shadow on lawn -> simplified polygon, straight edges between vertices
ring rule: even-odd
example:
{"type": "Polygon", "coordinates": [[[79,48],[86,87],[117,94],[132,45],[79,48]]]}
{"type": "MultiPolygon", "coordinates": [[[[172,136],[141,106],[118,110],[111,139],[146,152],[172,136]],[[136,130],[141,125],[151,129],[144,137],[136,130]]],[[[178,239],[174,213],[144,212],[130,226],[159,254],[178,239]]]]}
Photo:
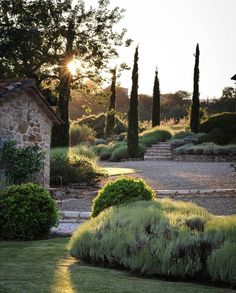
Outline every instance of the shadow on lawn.
{"type": "Polygon", "coordinates": [[[58,282],[58,291],[53,291],[53,293],[59,292],[76,293],[125,293],[174,293],[178,292],[193,293],[230,293],[234,292],[233,290],[224,288],[218,288],[196,283],[167,281],[149,277],[148,278],[137,276],[128,271],[121,269],[121,270],[98,267],[78,261],[73,261],[70,257],[69,262],[65,262],[59,270],[62,275],[62,288],[58,282]],[[69,267],[65,268],[65,263],[69,264],[69,267]],[[67,284],[67,287],[63,287],[63,284],[67,284]]]}

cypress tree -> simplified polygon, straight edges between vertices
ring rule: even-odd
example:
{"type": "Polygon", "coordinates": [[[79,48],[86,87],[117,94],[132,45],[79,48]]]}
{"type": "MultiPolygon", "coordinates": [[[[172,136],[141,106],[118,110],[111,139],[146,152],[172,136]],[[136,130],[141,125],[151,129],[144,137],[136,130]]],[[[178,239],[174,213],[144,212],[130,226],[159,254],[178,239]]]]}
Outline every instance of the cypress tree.
{"type": "Polygon", "coordinates": [[[155,75],[153,91],[153,96],[152,113],[152,127],[154,127],[158,125],[160,125],[160,92],[159,85],[158,72],[156,68],[155,75]]]}
{"type": "Polygon", "coordinates": [[[128,115],[128,130],[127,135],[128,153],[131,158],[134,158],[139,156],[139,147],[138,126],[138,48],[137,46],[135,51],[134,58],[134,62],[132,74],[132,88],[131,92],[129,108],[128,115]]]}
{"type": "Polygon", "coordinates": [[[199,57],[200,53],[199,46],[197,43],[196,50],[195,58],[194,77],[194,81],[193,90],[192,103],[191,110],[190,123],[190,127],[192,132],[196,133],[198,132],[199,124],[199,110],[200,106],[199,95],[199,57]]]}
{"type": "Polygon", "coordinates": [[[115,111],[116,93],[116,67],[113,71],[113,73],[111,85],[111,93],[110,98],[108,111],[106,121],[105,133],[106,137],[107,137],[112,134],[115,124],[115,111]]]}

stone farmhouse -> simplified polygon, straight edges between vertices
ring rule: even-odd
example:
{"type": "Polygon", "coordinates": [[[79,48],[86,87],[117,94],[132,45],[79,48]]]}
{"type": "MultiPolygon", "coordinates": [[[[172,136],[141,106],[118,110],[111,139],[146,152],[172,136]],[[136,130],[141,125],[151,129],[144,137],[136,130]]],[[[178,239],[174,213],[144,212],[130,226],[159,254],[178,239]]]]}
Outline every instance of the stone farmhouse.
{"type": "Polygon", "coordinates": [[[50,163],[50,151],[51,131],[52,125],[57,125],[61,123],[60,117],[55,112],[45,98],[40,92],[35,85],[35,81],[32,79],[26,79],[22,80],[0,80],[0,151],[5,141],[15,140],[19,146],[28,146],[34,144],[38,144],[45,153],[44,164],[44,169],[37,180],[45,187],[49,187],[50,163]]]}

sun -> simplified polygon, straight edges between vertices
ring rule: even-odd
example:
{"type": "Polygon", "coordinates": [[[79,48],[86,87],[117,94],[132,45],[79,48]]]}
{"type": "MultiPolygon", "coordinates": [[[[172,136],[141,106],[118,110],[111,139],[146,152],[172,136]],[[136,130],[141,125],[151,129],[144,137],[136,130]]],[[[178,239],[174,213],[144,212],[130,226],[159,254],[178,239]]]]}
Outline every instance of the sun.
{"type": "Polygon", "coordinates": [[[67,62],[67,67],[71,75],[75,76],[76,75],[78,71],[81,66],[80,61],[76,59],[72,59],[68,64],[67,62]]]}

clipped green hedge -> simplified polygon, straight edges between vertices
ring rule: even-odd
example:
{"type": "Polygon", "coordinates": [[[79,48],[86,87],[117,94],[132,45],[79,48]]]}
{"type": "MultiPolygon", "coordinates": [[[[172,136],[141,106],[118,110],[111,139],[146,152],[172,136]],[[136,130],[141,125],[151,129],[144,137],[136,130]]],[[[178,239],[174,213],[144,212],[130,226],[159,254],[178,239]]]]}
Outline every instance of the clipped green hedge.
{"type": "Polygon", "coordinates": [[[58,221],[58,210],[55,202],[50,195],[45,189],[38,185],[30,183],[18,185],[13,185],[0,194],[0,238],[7,239],[15,239],[32,240],[44,236],[49,232],[50,228],[56,225],[58,221]]]}
{"type": "Polygon", "coordinates": [[[92,213],[92,217],[96,217],[100,212],[109,207],[115,205],[125,204],[130,202],[142,200],[151,200],[155,198],[155,194],[154,190],[150,187],[141,179],[134,179],[127,177],[121,177],[114,181],[111,181],[105,184],[105,186],[99,191],[98,196],[94,199],[93,204],[92,213]]]}
{"type": "Polygon", "coordinates": [[[216,128],[220,128],[229,132],[236,127],[236,113],[230,112],[226,112],[224,113],[216,114],[212,115],[206,120],[200,124],[200,129],[199,127],[200,132],[204,132],[207,133],[213,129],[216,128]]]}
{"type": "Polygon", "coordinates": [[[199,142],[213,142],[218,144],[222,144],[222,145],[230,143],[231,141],[235,141],[236,137],[236,113],[230,113],[224,112],[226,113],[216,114],[211,116],[205,121],[201,123],[199,127],[199,131],[207,134],[206,136],[201,138],[199,142]]]}
{"type": "Polygon", "coordinates": [[[125,206],[111,207],[96,217],[85,223],[75,232],[70,240],[69,249],[72,256],[101,266],[122,267],[143,275],[178,279],[183,278],[201,281],[221,281],[232,286],[236,286],[235,273],[236,216],[217,217],[209,213],[204,209],[192,203],[173,201],[169,199],[145,201],[131,203],[125,206]]]}

